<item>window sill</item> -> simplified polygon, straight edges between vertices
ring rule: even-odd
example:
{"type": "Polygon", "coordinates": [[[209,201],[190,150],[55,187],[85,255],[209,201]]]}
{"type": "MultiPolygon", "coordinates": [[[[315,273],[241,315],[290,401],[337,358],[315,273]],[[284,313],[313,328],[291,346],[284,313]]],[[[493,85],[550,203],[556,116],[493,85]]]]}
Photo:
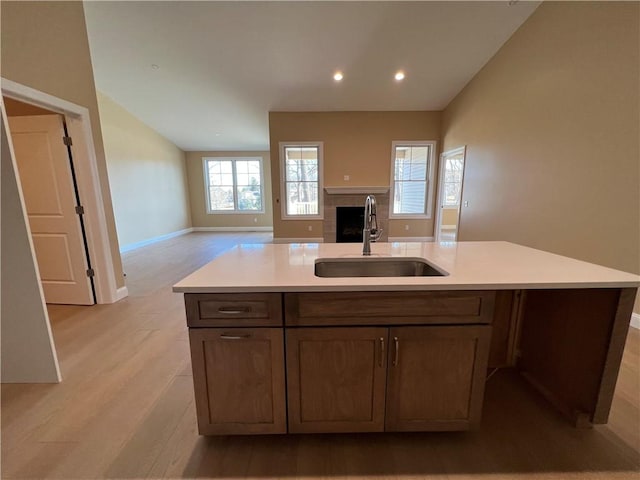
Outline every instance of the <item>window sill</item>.
{"type": "Polygon", "coordinates": [[[432,219],[432,215],[393,215],[389,214],[389,220],[428,220],[432,219]]]}
{"type": "Polygon", "coordinates": [[[301,220],[310,220],[314,221],[319,220],[324,220],[324,218],[322,215],[312,216],[302,215],[304,216],[283,216],[282,215],[281,220],[296,220],[300,221],[301,220]]]}
{"type": "Polygon", "coordinates": [[[264,215],[265,211],[264,210],[260,211],[239,211],[233,210],[235,211],[207,211],[206,214],[209,215],[264,215]]]}

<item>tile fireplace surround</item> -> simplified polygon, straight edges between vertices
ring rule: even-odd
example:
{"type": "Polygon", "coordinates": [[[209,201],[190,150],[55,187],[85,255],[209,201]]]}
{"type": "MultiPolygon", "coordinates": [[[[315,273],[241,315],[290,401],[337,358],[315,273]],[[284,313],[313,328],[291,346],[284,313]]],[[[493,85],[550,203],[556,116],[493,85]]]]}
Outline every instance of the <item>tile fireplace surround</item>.
{"type": "Polygon", "coordinates": [[[336,207],[341,206],[357,206],[364,207],[367,195],[372,194],[376,197],[378,226],[384,230],[379,241],[384,242],[388,242],[389,214],[389,187],[326,187],[323,193],[324,209],[323,232],[323,242],[328,243],[336,243],[336,207]]]}

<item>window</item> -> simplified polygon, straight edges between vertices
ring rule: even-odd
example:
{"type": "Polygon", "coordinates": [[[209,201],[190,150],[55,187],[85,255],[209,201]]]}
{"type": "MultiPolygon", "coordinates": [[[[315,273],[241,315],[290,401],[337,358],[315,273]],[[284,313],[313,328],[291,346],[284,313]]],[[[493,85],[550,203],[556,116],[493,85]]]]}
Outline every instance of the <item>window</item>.
{"type": "Polygon", "coordinates": [[[322,218],[322,142],[309,143],[280,143],[280,151],[282,214],[282,219],[309,218],[322,218]]]}
{"type": "Polygon", "coordinates": [[[262,162],[262,158],[258,157],[242,158],[203,158],[207,213],[260,213],[264,212],[262,162]]]}
{"type": "Polygon", "coordinates": [[[430,218],[432,209],[431,188],[433,177],[433,157],[435,149],[435,142],[393,142],[392,173],[391,192],[392,206],[390,217],[403,218],[430,218]]]}

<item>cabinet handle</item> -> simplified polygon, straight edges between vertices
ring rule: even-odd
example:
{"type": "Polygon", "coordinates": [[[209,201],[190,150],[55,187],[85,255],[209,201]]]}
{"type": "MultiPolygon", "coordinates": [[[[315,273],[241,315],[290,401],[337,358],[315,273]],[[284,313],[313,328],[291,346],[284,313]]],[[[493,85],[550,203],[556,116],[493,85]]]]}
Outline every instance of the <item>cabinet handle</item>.
{"type": "Polygon", "coordinates": [[[379,366],[382,367],[383,365],[385,353],[385,345],[384,338],[382,337],[380,337],[380,351],[379,366]]]}
{"type": "Polygon", "coordinates": [[[220,307],[219,309],[218,307],[218,312],[224,314],[236,314],[247,313],[251,311],[251,307],[244,307],[240,308],[234,307],[220,307]]]}
{"type": "Polygon", "coordinates": [[[251,335],[247,333],[241,334],[224,334],[224,333],[220,335],[220,338],[224,340],[237,340],[246,339],[251,337],[251,335]]]}
{"type": "Polygon", "coordinates": [[[398,365],[399,357],[399,341],[398,337],[394,337],[395,352],[394,355],[393,366],[397,366],[398,365]]]}

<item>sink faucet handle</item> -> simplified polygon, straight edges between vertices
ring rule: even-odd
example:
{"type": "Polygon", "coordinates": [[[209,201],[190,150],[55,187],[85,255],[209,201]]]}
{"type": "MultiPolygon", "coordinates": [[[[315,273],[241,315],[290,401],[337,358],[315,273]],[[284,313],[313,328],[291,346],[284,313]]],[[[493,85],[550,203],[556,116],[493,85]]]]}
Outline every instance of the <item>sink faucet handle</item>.
{"type": "Polygon", "coordinates": [[[371,232],[371,239],[374,243],[375,242],[381,238],[383,231],[383,229],[372,229],[371,232]]]}

